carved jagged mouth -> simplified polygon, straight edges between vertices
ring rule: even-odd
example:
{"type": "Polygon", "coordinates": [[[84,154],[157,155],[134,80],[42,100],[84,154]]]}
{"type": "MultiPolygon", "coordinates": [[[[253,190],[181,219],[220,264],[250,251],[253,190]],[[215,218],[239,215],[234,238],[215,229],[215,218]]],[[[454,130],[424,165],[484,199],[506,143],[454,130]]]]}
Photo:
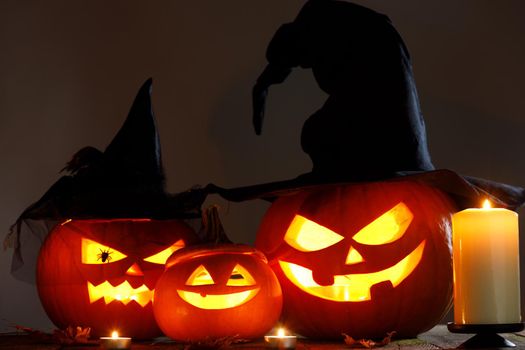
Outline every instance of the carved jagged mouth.
{"type": "Polygon", "coordinates": [[[126,281],[116,286],[111,285],[108,281],[106,281],[96,286],[89,282],[87,284],[90,303],[93,303],[104,297],[105,305],[115,301],[120,302],[126,305],[131,302],[134,301],[143,307],[153,300],[154,290],[151,290],[144,284],[137,288],[133,288],[128,281],[126,281]]]}
{"type": "Polygon", "coordinates": [[[422,257],[425,241],[424,241],[408,255],[396,264],[386,269],[374,273],[362,274],[334,275],[334,284],[327,286],[322,286],[315,282],[313,278],[312,270],[299,265],[283,261],[279,261],[280,267],[288,279],[295,285],[305,292],[320,298],[332,301],[341,302],[358,302],[371,300],[370,288],[374,285],[389,280],[394,288],[400,284],[405,278],[409,276],[419,263],[422,257]]]}
{"type": "Polygon", "coordinates": [[[187,302],[192,305],[202,309],[227,309],[242,305],[250,300],[259,292],[260,288],[253,289],[241,292],[226,294],[204,294],[180,290],[177,291],[180,297],[187,302]]]}

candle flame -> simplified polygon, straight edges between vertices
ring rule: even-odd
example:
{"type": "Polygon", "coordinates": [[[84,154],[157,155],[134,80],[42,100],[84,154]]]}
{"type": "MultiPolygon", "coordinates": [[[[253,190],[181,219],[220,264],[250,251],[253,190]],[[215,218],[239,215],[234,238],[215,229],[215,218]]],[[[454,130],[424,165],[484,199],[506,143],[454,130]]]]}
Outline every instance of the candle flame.
{"type": "Polygon", "coordinates": [[[111,335],[111,337],[115,339],[116,338],[118,338],[118,332],[117,331],[113,331],[111,335]]]}
{"type": "Polygon", "coordinates": [[[488,209],[492,208],[491,202],[487,199],[485,199],[482,206],[483,209],[488,209]]]}
{"type": "Polygon", "coordinates": [[[279,328],[277,332],[277,336],[282,337],[285,335],[285,331],[284,328],[279,328]]]}

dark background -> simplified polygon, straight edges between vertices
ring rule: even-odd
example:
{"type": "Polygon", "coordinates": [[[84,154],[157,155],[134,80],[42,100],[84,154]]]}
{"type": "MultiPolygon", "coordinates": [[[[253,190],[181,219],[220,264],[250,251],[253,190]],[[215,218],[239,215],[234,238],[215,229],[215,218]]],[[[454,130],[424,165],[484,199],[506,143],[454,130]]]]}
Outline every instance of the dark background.
{"type": "MultiPolygon", "coordinates": [[[[256,137],[251,128],[251,86],[265,65],[264,52],[268,42],[279,25],[294,18],[303,3],[299,0],[103,1],[34,1],[0,0],[0,219],[4,233],[25,207],[38,198],[59,176],[58,172],[75,151],[87,144],[104,149],[124,121],[137,89],[149,76],[154,78],[153,99],[163,150],[163,158],[171,193],[181,191],[195,185],[211,182],[230,187],[290,178],[310,170],[310,161],[301,151],[299,143],[300,129],[305,119],[321,106],[326,96],[318,89],[309,71],[297,70],[284,85],[275,87],[270,92],[265,128],[261,137],[256,137]]],[[[430,150],[436,167],[453,169],[461,173],[525,186],[525,162],[521,153],[525,146],[524,92],[525,88],[525,2],[518,0],[370,0],[357,2],[389,15],[405,40],[411,53],[423,111],[426,119],[430,150]]],[[[46,329],[52,327],[38,301],[35,286],[15,280],[9,273],[11,250],[0,253],[0,331],[6,331],[11,323],[46,329]]],[[[232,239],[239,242],[253,243],[258,223],[267,205],[262,200],[233,205],[212,197],[208,201],[219,203],[224,224],[232,239]]]]}

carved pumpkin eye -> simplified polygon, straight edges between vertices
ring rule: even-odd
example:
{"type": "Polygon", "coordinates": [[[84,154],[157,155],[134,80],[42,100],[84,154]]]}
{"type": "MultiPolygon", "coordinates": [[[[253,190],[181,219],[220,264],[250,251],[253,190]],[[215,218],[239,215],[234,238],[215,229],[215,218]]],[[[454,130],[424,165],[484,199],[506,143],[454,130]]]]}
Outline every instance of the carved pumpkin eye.
{"type": "Polygon", "coordinates": [[[215,284],[214,280],[213,279],[210,274],[203,265],[199,265],[201,266],[197,267],[187,280],[186,285],[190,286],[211,285],[215,284]]]}
{"type": "Polygon", "coordinates": [[[251,274],[243,267],[241,265],[237,264],[232,271],[232,272],[228,280],[226,285],[229,286],[249,286],[254,285],[256,284],[255,280],[251,274]]]}
{"type": "Polygon", "coordinates": [[[82,238],[81,247],[81,262],[84,264],[101,264],[115,262],[123,259],[127,257],[126,255],[110,247],[101,244],[95,241],[84,238],[82,238]]]}
{"type": "Polygon", "coordinates": [[[317,251],[333,245],[344,239],[344,237],[327,228],[316,223],[300,215],[296,215],[289,227],[285,235],[284,240],[292,247],[300,251],[306,252],[317,251]]]}
{"type": "Polygon", "coordinates": [[[185,242],[181,239],[179,240],[169,247],[155,254],[144,259],[144,261],[145,261],[157,264],[165,264],[167,260],[171,255],[174,252],[184,247],[185,247],[185,242]]]}
{"type": "Polygon", "coordinates": [[[402,237],[413,219],[413,214],[404,203],[401,202],[380,216],[362,229],[352,238],[359,243],[369,245],[380,245],[392,242],[402,237]]]}

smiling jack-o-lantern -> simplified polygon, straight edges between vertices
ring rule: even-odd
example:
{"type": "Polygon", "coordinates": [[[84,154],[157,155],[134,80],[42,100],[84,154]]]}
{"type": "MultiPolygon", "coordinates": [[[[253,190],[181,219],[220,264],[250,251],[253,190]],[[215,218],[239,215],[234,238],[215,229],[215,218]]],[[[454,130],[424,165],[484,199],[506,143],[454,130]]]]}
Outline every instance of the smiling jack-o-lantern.
{"type": "Polygon", "coordinates": [[[152,301],[155,285],[164,268],[167,258],[175,251],[189,244],[195,243],[197,238],[193,230],[180,220],[122,219],[100,220],[69,220],[58,226],[50,233],[40,251],[37,267],[37,285],[40,298],[49,318],[60,328],[71,326],[91,326],[93,335],[108,335],[115,329],[121,334],[139,338],[150,338],[161,334],[153,316],[152,301]]]}
{"type": "Polygon", "coordinates": [[[154,310],[155,316],[160,327],[165,334],[174,339],[184,341],[202,341],[208,339],[216,339],[231,336],[236,336],[242,339],[250,339],[260,337],[273,327],[280,314],[282,305],[282,293],[276,277],[272,270],[268,267],[266,258],[258,251],[248,246],[235,244],[221,244],[205,247],[194,247],[186,248],[170,257],[166,265],[166,271],[160,278],[156,287],[154,310]]]}
{"type": "Polygon", "coordinates": [[[282,286],[284,299],[283,320],[293,331],[314,338],[339,338],[342,332],[358,337],[375,338],[395,330],[400,337],[413,336],[436,325],[451,306],[452,280],[450,233],[450,213],[454,211],[454,206],[447,196],[435,189],[411,181],[393,181],[361,184],[327,186],[282,197],[275,201],[266,214],[258,232],[256,246],[266,254],[282,286]]]}

